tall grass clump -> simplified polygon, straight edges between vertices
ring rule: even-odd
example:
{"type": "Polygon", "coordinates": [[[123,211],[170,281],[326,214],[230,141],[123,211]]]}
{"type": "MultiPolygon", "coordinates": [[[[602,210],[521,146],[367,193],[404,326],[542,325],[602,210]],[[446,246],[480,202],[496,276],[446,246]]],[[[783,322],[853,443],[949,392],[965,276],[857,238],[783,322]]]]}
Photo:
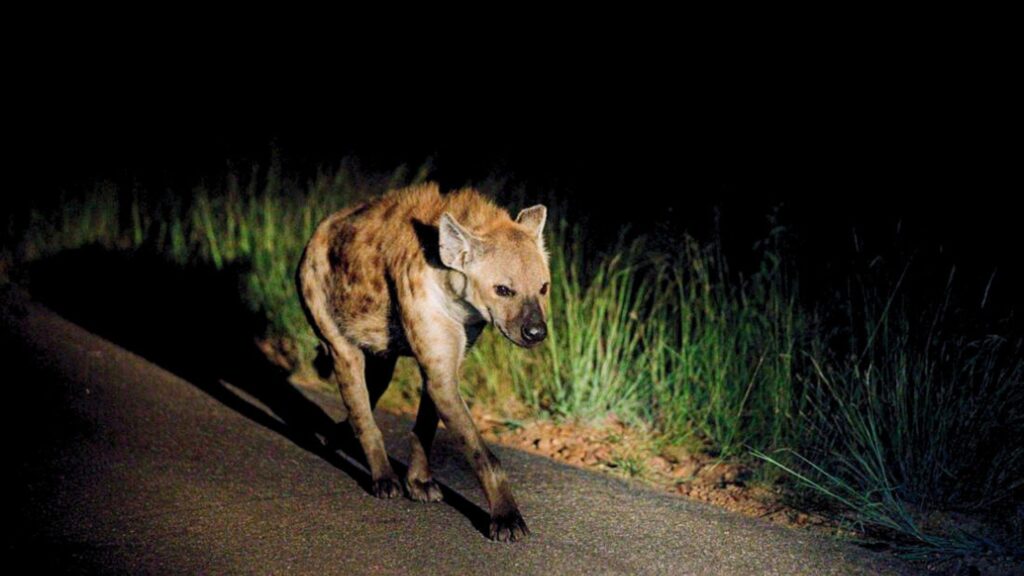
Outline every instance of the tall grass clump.
{"type": "Polygon", "coordinates": [[[678,254],[665,260],[658,273],[660,287],[653,317],[661,320],[646,323],[643,368],[646,375],[649,411],[669,439],[697,435],[725,454],[742,454],[747,447],[783,446],[793,436],[792,415],[794,409],[793,358],[806,321],[796,299],[795,281],[783,260],[779,247],[782,232],[780,228],[759,248],[758,267],[751,275],[731,274],[717,244],[702,246],[687,237],[678,254]]]}
{"type": "MultiPolygon", "coordinates": [[[[549,349],[549,374],[540,390],[543,408],[555,414],[585,418],[601,416],[611,411],[625,417],[634,417],[640,414],[640,375],[636,369],[641,347],[642,334],[639,328],[644,316],[649,312],[653,286],[645,276],[642,247],[639,243],[623,244],[609,254],[586,263],[586,254],[581,245],[562,242],[552,264],[552,325],[549,349]]],[[[570,237],[564,224],[559,232],[563,240],[570,237]]],[[[581,238],[581,231],[573,234],[581,238]]]]}
{"type": "Polygon", "coordinates": [[[804,431],[792,440],[794,449],[785,454],[759,455],[794,476],[802,485],[840,507],[854,527],[896,538],[907,553],[963,554],[983,551],[1006,552],[1006,544],[979,533],[958,528],[926,529],[926,511],[994,512],[1020,506],[1024,478],[1024,375],[1023,342],[989,334],[967,334],[957,316],[953,309],[953,273],[939,302],[922,307],[919,294],[905,292],[906,269],[898,281],[884,292],[884,280],[861,278],[851,284],[842,313],[846,320],[806,351],[807,371],[801,375],[804,409],[798,423],[804,431]]]}

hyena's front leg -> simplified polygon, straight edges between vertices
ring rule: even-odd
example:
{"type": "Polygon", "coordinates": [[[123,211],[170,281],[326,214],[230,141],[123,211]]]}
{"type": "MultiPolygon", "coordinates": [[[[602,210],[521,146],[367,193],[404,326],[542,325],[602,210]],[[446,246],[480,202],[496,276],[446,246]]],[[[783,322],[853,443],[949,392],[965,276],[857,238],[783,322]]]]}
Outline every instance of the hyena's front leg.
{"type": "MultiPolygon", "coordinates": [[[[417,301],[411,287],[418,279],[408,276],[400,287],[403,326],[410,345],[425,378],[425,389],[438,414],[448,429],[461,444],[466,457],[473,467],[489,504],[491,521],[488,534],[493,540],[514,541],[529,533],[512,493],[508,481],[499,461],[485,445],[458,390],[457,376],[467,344],[467,338],[464,326],[436,308],[432,302],[417,301]]],[[[424,415],[422,432],[430,431],[428,435],[416,436],[422,447],[429,448],[430,442],[423,444],[423,439],[432,439],[434,420],[429,413],[424,415]]],[[[423,450],[424,461],[428,450],[423,450]]]]}
{"type": "Polygon", "coordinates": [[[410,496],[414,500],[425,502],[434,502],[442,500],[443,495],[439,485],[433,480],[429,465],[429,457],[431,448],[435,435],[439,418],[435,405],[426,389],[427,377],[423,373],[423,387],[416,422],[410,438],[411,448],[411,456],[406,481],[406,487],[410,496]]]}
{"type": "Polygon", "coordinates": [[[433,371],[427,367],[428,376],[426,384],[427,390],[447,428],[451,431],[462,445],[465,455],[474,468],[489,505],[491,518],[489,533],[491,539],[501,541],[516,541],[529,533],[528,529],[513,496],[506,476],[499,461],[487,447],[478,431],[464,402],[459,394],[457,380],[453,373],[433,371]]]}
{"type": "Polygon", "coordinates": [[[365,378],[366,360],[363,352],[352,344],[340,337],[328,343],[334,363],[334,373],[340,392],[348,413],[349,421],[366,457],[371,473],[372,481],[371,490],[374,495],[380,498],[393,498],[401,495],[401,485],[389,462],[381,433],[373,417],[370,398],[365,378]]]}
{"type": "Polygon", "coordinates": [[[508,482],[499,460],[488,449],[473,422],[469,412],[459,394],[456,378],[439,376],[428,379],[427,383],[428,391],[447,427],[462,444],[465,455],[472,465],[486,496],[490,509],[491,520],[489,534],[491,539],[502,541],[514,541],[526,535],[528,530],[514,499],[508,482]]]}

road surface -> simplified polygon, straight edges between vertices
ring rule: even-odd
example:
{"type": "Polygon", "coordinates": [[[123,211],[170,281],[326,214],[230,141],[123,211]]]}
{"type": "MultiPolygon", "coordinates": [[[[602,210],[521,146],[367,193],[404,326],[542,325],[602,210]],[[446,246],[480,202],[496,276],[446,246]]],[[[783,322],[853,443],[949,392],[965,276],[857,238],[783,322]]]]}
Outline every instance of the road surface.
{"type": "MultiPolygon", "coordinates": [[[[0,300],[6,391],[10,398],[4,420],[8,450],[13,452],[14,492],[6,509],[15,513],[8,538],[8,563],[34,571],[89,573],[460,574],[810,574],[912,573],[911,568],[859,547],[776,526],[501,447],[494,448],[507,469],[532,535],[516,544],[492,543],[483,536],[486,521],[480,489],[443,430],[435,446],[435,475],[446,486],[444,503],[420,504],[403,498],[384,502],[367,494],[364,468],[340,451],[324,447],[323,425],[344,416],[336,395],[304,391],[262,395],[235,383],[194,384],[67,321],[10,289],[0,300]]],[[[404,438],[411,423],[389,415],[378,415],[393,458],[404,463],[407,453],[404,438]]]]}

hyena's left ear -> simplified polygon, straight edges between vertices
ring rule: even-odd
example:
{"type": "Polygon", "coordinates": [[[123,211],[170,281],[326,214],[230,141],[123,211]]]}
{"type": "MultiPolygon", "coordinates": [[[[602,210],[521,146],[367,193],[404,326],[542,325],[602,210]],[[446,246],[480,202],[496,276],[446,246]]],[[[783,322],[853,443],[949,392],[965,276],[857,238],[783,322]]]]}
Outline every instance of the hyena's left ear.
{"type": "Polygon", "coordinates": [[[479,250],[480,240],[467,230],[463,228],[453,216],[446,212],[440,218],[438,226],[439,230],[439,245],[440,259],[445,266],[465,273],[465,266],[471,262],[479,250]]]}
{"type": "Polygon", "coordinates": [[[545,206],[539,204],[522,210],[517,217],[516,222],[530,230],[538,241],[543,245],[543,230],[546,219],[547,210],[545,206]]]}

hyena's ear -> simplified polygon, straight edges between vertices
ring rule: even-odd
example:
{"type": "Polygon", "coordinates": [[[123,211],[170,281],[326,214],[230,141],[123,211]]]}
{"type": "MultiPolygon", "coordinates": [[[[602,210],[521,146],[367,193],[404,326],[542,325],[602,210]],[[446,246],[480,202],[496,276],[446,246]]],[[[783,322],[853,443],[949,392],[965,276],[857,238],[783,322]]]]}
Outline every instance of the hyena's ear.
{"type": "Polygon", "coordinates": [[[522,210],[517,217],[516,222],[530,230],[538,241],[542,243],[543,235],[543,230],[546,219],[547,210],[545,206],[539,204],[522,210]]]}
{"type": "Polygon", "coordinates": [[[441,217],[439,223],[439,247],[441,262],[448,267],[463,272],[465,265],[471,262],[478,248],[479,240],[461,226],[449,213],[445,212],[441,217]]]}

